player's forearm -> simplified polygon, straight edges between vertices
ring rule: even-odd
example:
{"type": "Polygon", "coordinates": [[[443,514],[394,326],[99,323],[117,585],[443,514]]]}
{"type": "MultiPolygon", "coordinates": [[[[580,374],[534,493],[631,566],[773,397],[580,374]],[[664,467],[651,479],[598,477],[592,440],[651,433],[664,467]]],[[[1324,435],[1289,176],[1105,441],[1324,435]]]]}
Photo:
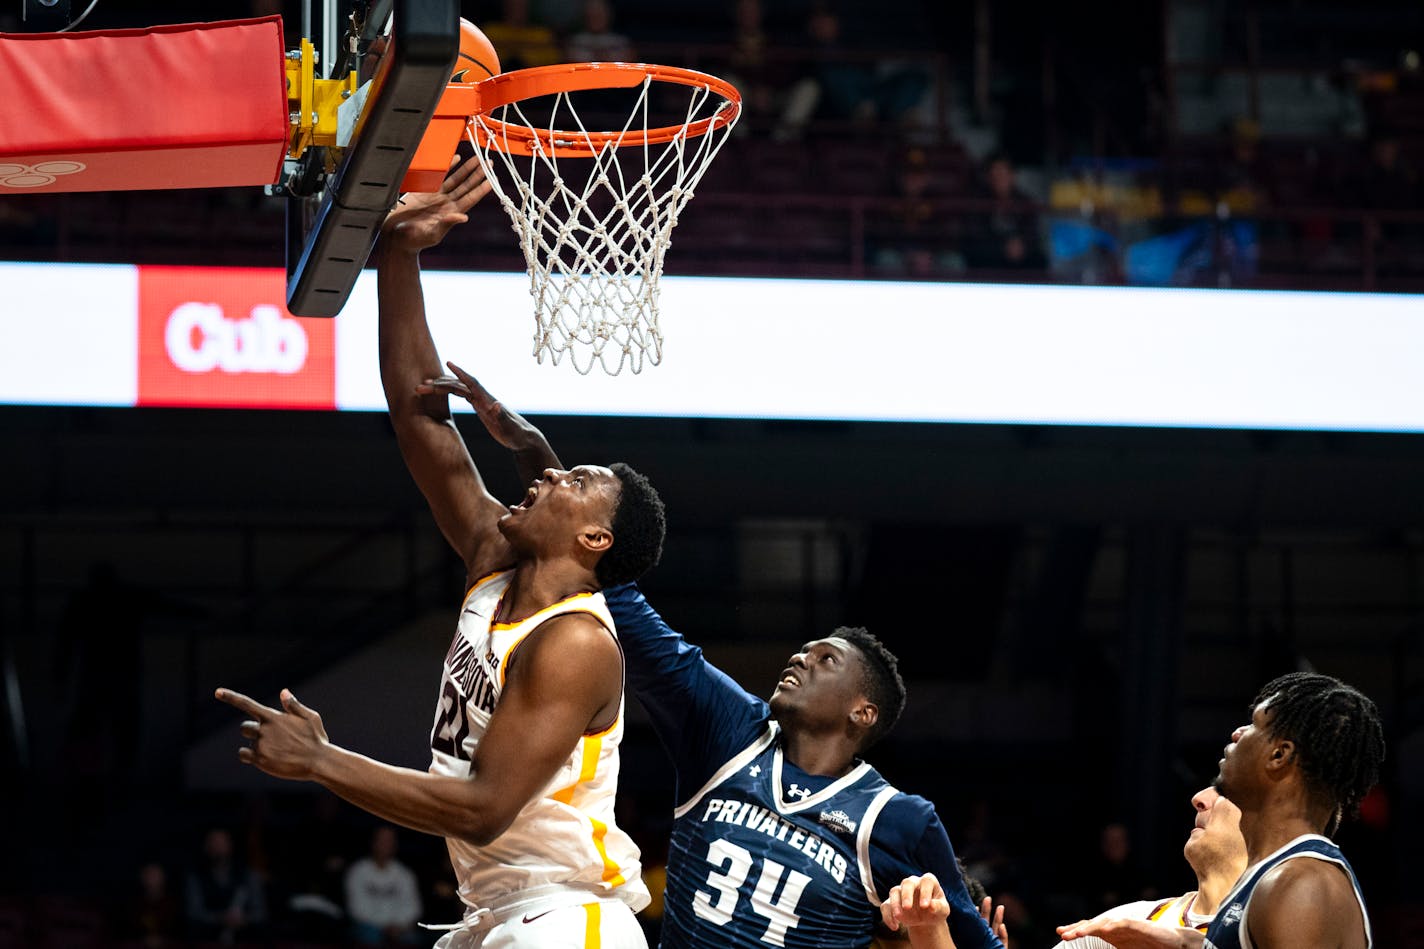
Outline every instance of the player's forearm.
{"type": "Polygon", "coordinates": [[[513,456],[517,471],[522,483],[528,483],[540,477],[547,468],[564,469],[563,464],[541,431],[531,425],[528,440],[525,445],[513,451],[513,456]]]}
{"type": "Polygon", "coordinates": [[[498,796],[489,793],[474,779],[452,777],[388,765],[334,745],[326,745],[316,761],[311,775],[313,780],[349,802],[384,820],[414,830],[438,836],[462,839],[478,845],[488,844],[507,828],[515,813],[498,806],[498,796]]]}
{"type": "Polygon", "coordinates": [[[902,927],[902,931],[908,936],[909,944],[914,949],[956,949],[956,945],[947,927],[943,922],[924,926],[908,926],[902,927]]]}
{"type": "Polygon", "coordinates": [[[442,375],[442,365],[427,323],[420,274],[418,253],[391,244],[380,248],[378,267],[378,349],[382,384],[393,421],[398,427],[406,417],[425,416],[441,420],[450,418],[446,396],[419,396],[414,389],[420,382],[442,375]]]}

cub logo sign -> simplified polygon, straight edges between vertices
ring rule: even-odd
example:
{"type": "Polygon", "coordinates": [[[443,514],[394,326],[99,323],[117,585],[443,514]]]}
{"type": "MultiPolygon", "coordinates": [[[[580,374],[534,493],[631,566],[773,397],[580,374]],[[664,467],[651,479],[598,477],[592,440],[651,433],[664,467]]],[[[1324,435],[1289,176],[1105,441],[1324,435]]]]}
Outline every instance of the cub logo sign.
{"type": "Polygon", "coordinates": [[[279,269],[141,267],[139,278],[139,406],[168,406],[327,409],[335,408],[334,321],[329,319],[297,319],[285,311],[285,273],[279,269]]]}

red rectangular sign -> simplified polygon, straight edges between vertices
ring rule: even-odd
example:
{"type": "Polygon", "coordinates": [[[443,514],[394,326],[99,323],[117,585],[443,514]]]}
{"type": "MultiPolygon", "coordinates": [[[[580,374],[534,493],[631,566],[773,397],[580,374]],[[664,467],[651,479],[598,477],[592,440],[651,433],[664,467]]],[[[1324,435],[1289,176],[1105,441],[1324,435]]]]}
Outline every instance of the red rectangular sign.
{"type": "Polygon", "coordinates": [[[143,406],[238,407],[306,409],[335,408],[335,320],[294,318],[285,308],[285,273],[280,269],[253,269],[143,266],[139,271],[138,405],[143,406]]]}

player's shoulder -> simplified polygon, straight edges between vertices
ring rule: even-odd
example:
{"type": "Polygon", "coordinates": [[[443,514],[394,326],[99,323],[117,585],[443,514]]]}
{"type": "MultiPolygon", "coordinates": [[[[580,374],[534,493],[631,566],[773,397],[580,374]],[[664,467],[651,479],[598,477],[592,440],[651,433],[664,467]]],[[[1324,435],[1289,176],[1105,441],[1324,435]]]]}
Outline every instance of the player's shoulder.
{"type": "Polygon", "coordinates": [[[872,835],[879,844],[890,849],[908,849],[913,847],[933,825],[939,825],[938,814],[932,802],[922,796],[901,791],[886,783],[885,787],[894,792],[889,795],[875,820],[872,835]]]}
{"type": "Polygon", "coordinates": [[[539,623],[534,632],[538,634],[532,641],[540,643],[544,648],[593,649],[617,651],[617,646],[606,623],[596,612],[590,610],[570,609],[550,616],[539,623]]]}
{"type": "Polygon", "coordinates": [[[1354,900],[1353,887],[1343,865],[1335,860],[1314,858],[1307,855],[1299,855],[1281,861],[1263,874],[1252,896],[1252,903],[1279,901],[1291,904],[1308,903],[1324,907],[1332,904],[1341,905],[1354,900]]]}

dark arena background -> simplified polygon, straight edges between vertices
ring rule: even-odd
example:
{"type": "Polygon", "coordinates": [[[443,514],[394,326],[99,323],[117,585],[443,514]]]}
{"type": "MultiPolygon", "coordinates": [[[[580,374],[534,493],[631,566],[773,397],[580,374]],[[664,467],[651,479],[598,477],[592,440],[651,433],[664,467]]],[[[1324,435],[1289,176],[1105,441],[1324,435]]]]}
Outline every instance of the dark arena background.
{"type": "MultiPolygon", "coordinates": [[[[697,417],[533,415],[567,462],[627,460],[653,478],[669,508],[665,558],[642,585],[663,615],[752,691],[766,696],[793,650],[843,624],[868,626],[899,655],[910,698],[901,724],[869,757],[896,786],[932,799],[967,867],[1006,908],[1014,947],[1047,949],[1057,926],[1127,900],[1180,893],[1194,885],[1181,852],[1200,790],[1258,686],[1281,672],[1310,668],[1351,682],[1379,704],[1389,748],[1381,783],[1337,837],[1359,874],[1380,948],[1424,944],[1424,424],[1146,425],[697,417]]],[[[674,233],[667,274],[909,283],[1180,288],[1380,295],[1424,301],[1424,6],[1381,0],[1160,0],[1082,4],[987,0],[613,0],[611,27],[639,60],[695,67],[731,78],[744,92],[747,112],[674,233]]],[[[376,821],[312,785],[287,785],[237,765],[238,715],[211,698],[220,683],[271,703],[284,685],[322,713],[334,741],[389,762],[424,768],[435,692],[464,579],[406,471],[383,413],[55,404],[0,406],[4,490],[0,492],[0,763],[0,947],[184,946],[218,939],[187,918],[192,889],[220,830],[263,899],[234,938],[250,946],[345,945],[343,872],[369,851],[376,821]]],[[[0,261],[269,268],[283,265],[283,203],[254,188],[0,196],[0,261]]],[[[671,771],[642,711],[630,700],[619,814],[655,873],[664,858],[673,802],[671,771]]],[[[506,69],[589,37],[577,0],[464,4],[464,16],[528,42],[499,47],[506,69]]],[[[492,199],[423,260],[427,270],[520,273],[526,264],[492,199]]],[[[84,30],[283,13],[291,47],[301,24],[296,4],[98,2],[84,30]]],[[[429,923],[459,918],[442,843],[401,830],[398,857],[417,874],[429,923]]],[[[11,289],[0,283],[4,349],[62,383],[70,362],[6,309],[11,289]]],[[[520,490],[513,468],[466,414],[458,420],[495,493],[512,500],[520,490]]],[[[441,352],[474,370],[493,358],[527,361],[528,393],[557,373],[519,353],[441,352]]],[[[1402,391],[1424,419],[1424,348],[1402,391]]],[[[877,381],[857,367],[824,366],[873,400],[877,381]]],[[[5,0],[0,31],[33,31],[19,0],[5,0]]],[[[728,399],[745,381],[732,355],[723,378],[728,399]]],[[[785,346],[788,365],[801,353],[778,335],[742,347],[785,346]]],[[[677,352],[677,314],[664,313],[669,355],[677,352]]],[[[468,318],[528,321],[527,313],[477,313],[468,318]]]]}

